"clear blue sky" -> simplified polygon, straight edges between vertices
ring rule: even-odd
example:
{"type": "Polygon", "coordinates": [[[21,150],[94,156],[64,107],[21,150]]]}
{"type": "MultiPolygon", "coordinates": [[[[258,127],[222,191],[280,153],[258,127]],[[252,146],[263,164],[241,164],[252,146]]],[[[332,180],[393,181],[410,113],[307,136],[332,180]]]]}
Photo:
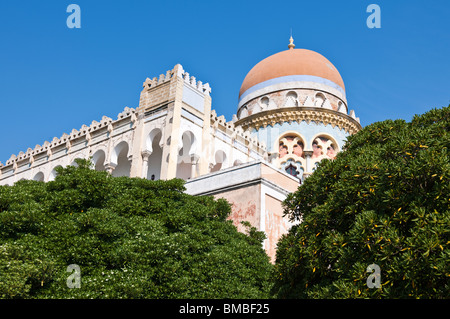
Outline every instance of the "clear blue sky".
{"type": "Polygon", "coordinates": [[[115,119],[125,106],[137,108],[142,82],[148,77],[160,76],[179,62],[193,76],[212,87],[213,108],[229,120],[236,111],[239,88],[247,72],[259,61],[270,55],[286,49],[291,27],[297,48],[306,48],[319,52],[329,59],[339,70],[345,83],[349,108],[355,110],[363,126],[380,120],[401,118],[409,121],[414,114],[450,104],[450,0],[406,1],[397,0],[293,1],[235,0],[219,1],[149,1],[139,0],[119,1],[87,0],[23,1],[1,0],[0,5],[0,100],[1,114],[0,137],[0,161],[5,163],[11,155],[51,140],[91,122],[105,115],[115,119]],[[68,29],[66,8],[71,2],[81,6],[81,29],[68,29]],[[373,2],[381,7],[381,29],[368,29],[366,7],[373,2]]]}

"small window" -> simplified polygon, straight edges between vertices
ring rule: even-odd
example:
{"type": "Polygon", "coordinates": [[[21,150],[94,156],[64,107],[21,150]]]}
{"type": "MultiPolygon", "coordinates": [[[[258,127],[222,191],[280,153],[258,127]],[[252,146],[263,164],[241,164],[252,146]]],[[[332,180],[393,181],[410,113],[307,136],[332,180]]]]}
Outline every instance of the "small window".
{"type": "Polygon", "coordinates": [[[297,169],[294,165],[290,164],[286,167],[285,171],[289,174],[295,177],[297,177],[298,173],[297,169]]]}
{"type": "Polygon", "coordinates": [[[319,93],[315,96],[315,106],[318,107],[322,107],[323,104],[325,100],[325,96],[323,94],[319,93]]]}
{"type": "Polygon", "coordinates": [[[285,107],[291,107],[298,106],[297,96],[298,98],[298,96],[296,92],[292,91],[289,92],[288,92],[286,96],[285,107]]]}
{"type": "Polygon", "coordinates": [[[262,97],[260,101],[262,108],[268,108],[269,104],[269,98],[267,97],[262,97]]]}

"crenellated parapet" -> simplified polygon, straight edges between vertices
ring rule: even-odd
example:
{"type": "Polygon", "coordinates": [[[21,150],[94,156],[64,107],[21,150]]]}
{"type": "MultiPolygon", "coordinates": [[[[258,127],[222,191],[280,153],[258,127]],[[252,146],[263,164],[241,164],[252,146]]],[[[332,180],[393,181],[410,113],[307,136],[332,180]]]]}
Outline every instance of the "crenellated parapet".
{"type": "Polygon", "coordinates": [[[230,138],[230,143],[239,143],[246,146],[251,150],[259,154],[264,156],[267,152],[267,147],[264,141],[262,142],[257,139],[256,136],[252,136],[249,131],[244,131],[241,127],[237,126],[231,121],[227,122],[224,116],[217,116],[216,110],[211,110],[211,127],[216,131],[212,133],[217,135],[217,131],[230,138]]]}
{"type": "Polygon", "coordinates": [[[168,70],[165,74],[160,74],[159,77],[147,78],[143,83],[143,88],[140,95],[139,110],[142,109],[146,110],[157,107],[175,100],[176,95],[178,91],[178,85],[182,83],[194,91],[202,96],[209,96],[211,92],[211,88],[208,83],[204,83],[184,70],[180,64],[177,64],[172,70],[168,70]]]}
{"type": "Polygon", "coordinates": [[[174,70],[168,70],[165,75],[161,73],[159,77],[153,77],[152,79],[148,78],[143,82],[143,90],[151,89],[156,87],[164,83],[168,82],[173,78],[174,74],[174,70]]]}
{"type": "Polygon", "coordinates": [[[34,148],[28,148],[26,152],[21,151],[17,155],[13,154],[11,156],[5,163],[0,165],[0,171],[12,169],[16,169],[19,162],[26,162],[33,166],[36,157],[46,156],[48,161],[51,157],[51,156],[62,149],[66,149],[66,153],[69,153],[74,144],[78,144],[83,143],[83,146],[90,146],[93,136],[106,129],[109,135],[118,127],[122,125],[122,122],[127,120],[133,124],[136,120],[135,110],[133,108],[125,107],[123,111],[119,113],[116,120],[104,115],[100,121],[93,120],[89,126],[83,124],[79,130],[74,128],[69,134],[64,133],[59,137],[54,137],[50,142],[46,141],[41,145],[37,144],[34,148]]]}
{"type": "Polygon", "coordinates": [[[188,72],[183,71],[181,74],[181,79],[182,77],[185,83],[186,83],[199,92],[206,95],[210,95],[211,89],[209,83],[202,84],[204,83],[202,81],[198,81],[194,76],[190,76],[188,72]]]}

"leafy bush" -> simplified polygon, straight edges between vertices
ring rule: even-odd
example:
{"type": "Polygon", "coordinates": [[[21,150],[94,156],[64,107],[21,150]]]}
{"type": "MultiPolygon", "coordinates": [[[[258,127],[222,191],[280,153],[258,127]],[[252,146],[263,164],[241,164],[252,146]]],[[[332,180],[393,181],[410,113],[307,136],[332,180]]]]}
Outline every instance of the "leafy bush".
{"type": "Polygon", "coordinates": [[[211,197],[196,197],[185,194],[183,180],[153,181],[136,178],[112,177],[106,173],[92,170],[90,161],[78,160],[78,167],[59,168],[55,181],[46,183],[34,181],[21,181],[12,186],[0,186],[0,298],[265,298],[269,296],[272,266],[261,245],[262,235],[251,228],[248,235],[239,232],[227,218],[230,212],[230,205],[223,199],[215,200],[211,197]],[[67,280],[71,273],[66,271],[70,264],[79,265],[81,273],[81,288],[68,289],[67,280]]]}
{"type": "Polygon", "coordinates": [[[450,298],[450,237],[450,107],[435,109],[421,116],[416,116],[408,123],[402,120],[388,120],[370,125],[349,138],[344,151],[339,154],[334,161],[322,161],[316,170],[295,193],[289,195],[285,202],[285,212],[293,220],[302,220],[300,224],[294,227],[279,241],[275,269],[277,277],[274,292],[280,298],[450,298]],[[380,268],[380,288],[368,288],[367,281],[370,274],[365,271],[370,264],[377,264],[380,268]]]}

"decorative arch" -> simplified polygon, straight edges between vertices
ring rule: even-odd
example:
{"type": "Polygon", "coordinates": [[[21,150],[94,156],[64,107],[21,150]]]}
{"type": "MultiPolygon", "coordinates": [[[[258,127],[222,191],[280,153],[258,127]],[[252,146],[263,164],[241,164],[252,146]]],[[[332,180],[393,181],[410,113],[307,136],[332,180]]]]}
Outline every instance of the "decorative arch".
{"type": "Polygon", "coordinates": [[[78,164],[76,163],[76,159],[82,159],[82,156],[81,158],[79,153],[78,155],[73,156],[70,162],[70,166],[78,167],[78,164]]]}
{"type": "Polygon", "coordinates": [[[159,180],[161,173],[162,155],[163,151],[162,147],[163,143],[163,134],[161,129],[156,128],[151,131],[147,137],[146,144],[146,149],[150,154],[146,162],[144,160],[144,165],[147,165],[147,175],[142,177],[152,180],[159,180]]]}
{"type": "Polygon", "coordinates": [[[198,143],[197,139],[195,135],[192,131],[188,130],[186,130],[181,134],[180,143],[178,149],[180,153],[181,151],[184,155],[188,155],[192,153],[195,153],[197,149],[197,143],[198,143]]]}
{"type": "Polygon", "coordinates": [[[195,173],[192,168],[193,164],[196,166],[196,163],[192,163],[199,158],[195,156],[197,147],[197,140],[193,132],[189,130],[182,132],[181,139],[181,145],[183,145],[179,149],[177,160],[177,167],[176,176],[177,178],[186,179],[193,177],[192,175],[195,173]]]}
{"type": "Polygon", "coordinates": [[[319,93],[316,93],[314,100],[314,106],[317,107],[322,107],[322,106],[326,99],[325,95],[323,93],[317,92],[319,93]]]}
{"type": "Polygon", "coordinates": [[[295,107],[299,105],[298,102],[298,96],[296,92],[294,91],[289,91],[286,95],[285,100],[284,107],[295,107]]]}
{"type": "Polygon", "coordinates": [[[115,146],[111,155],[110,163],[114,168],[113,172],[112,170],[112,175],[116,177],[123,176],[129,176],[131,168],[131,162],[128,155],[129,151],[129,144],[125,141],[121,141],[115,146]]]}
{"type": "Polygon", "coordinates": [[[112,154],[111,153],[110,163],[117,165],[118,165],[119,156],[125,154],[126,157],[128,157],[129,147],[128,143],[125,141],[120,141],[114,148],[112,154]]]}
{"type": "Polygon", "coordinates": [[[54,181],[57,175],[56,168],[61,167],[63,166],[61,165],[56,165],[51,171],[48,178],[48,181],[54,181]]]}
{"type": "Polygon", "coordinates": [[[325,158],[334,159],[337,154],[340,150],[339,144],[337,142],[334,137],[326,133],[317,133],[311,140],[311,145],[313,152],[312,158],[313,162],[317,162],[325,158]]]}
{"type": "Polygon", "coordinates": [[[290,130],[281,134],[274,142],[273,147],[272,149],[276,151],[279,150],[279,146],[280,142],[282,139],[287,137],[290,136],[298,137],[298,138],[303,144],[305,149],[307,145],[306,142],[306,138],[301,133],[291,130],[290,130]]]}
{"type": "Polygon", "coordinates": [[[102,149],[99,149],[93,154],[92,159],[93,164],[96,171],[105,171],[106,152],[102,149]]]}
{"type": "Polygon", "coordinates": [[[33,178],[34,181],[42,181],[43,183],[44,179],[44,173],[41,171],[36,174],[35,175],[33,178]]]}
{"type": "Polygon", "coordinates": [[[260,100],[259,102],[261,106],[262,110],[267,110],[269,109],[269,105],[270,101],[268,97],[267,96],[263,96],[260,100]]]}
{"type": "Polygon", "coordinates": [[[153,143],[156,137],[159,141],[158,146],[161,147],[163,147],[161,145],[163,141],[162,136],[162,130],[159,128],[154,128],[148,135],[146,141],[145,149],[151,152],[153,151],[153,143]]]}
{"type": "Polygon", "coordinates": [[[213,167],[211,168],[211,172],[214,172],[219,170],[223,168],[227,165],[223,165],[226,163],[227,157],[226,153],[222,150],[220,150],[220,149],[215,152],[215,163],[213,167]]]}
{"type": "Polygon", "coordinates": [[[306,165],[306,161],[304,152],[306,145],[306,139],[300,133],[293,131],[288,131],[279,136],[274,145],[274,149],[278,151],[278,155],[276,159],[274,164],[281,169],[290,174],[296,177],[302,178],[306,165]]]}
{"type": "Polygon", "coordinates": [[[288,174],[298,178],[301,180],[303,179],[304,168],[304,164],[300,162],[293,159],[288,159],[287,161],[281,164],[281,169],[288,174]]]}

